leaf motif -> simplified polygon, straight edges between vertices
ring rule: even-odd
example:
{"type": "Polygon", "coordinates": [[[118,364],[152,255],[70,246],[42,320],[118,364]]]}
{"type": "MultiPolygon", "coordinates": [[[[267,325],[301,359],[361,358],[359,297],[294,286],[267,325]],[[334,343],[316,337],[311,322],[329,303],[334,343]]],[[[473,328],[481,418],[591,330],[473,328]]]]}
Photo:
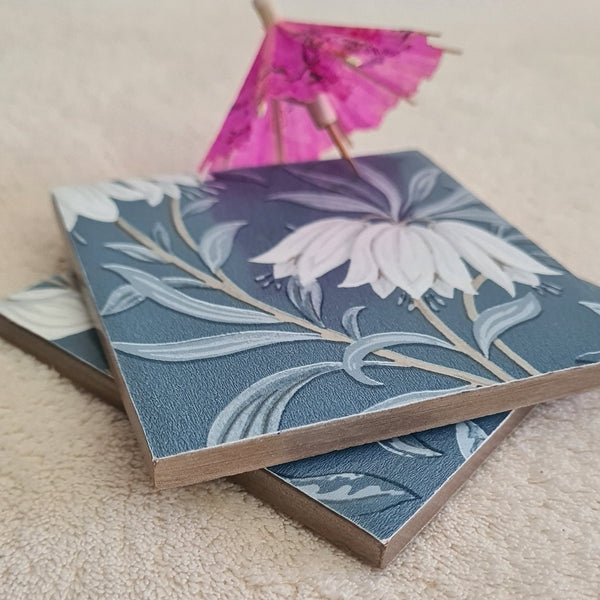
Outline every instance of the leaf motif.
{"type": "Polygon", "coordinates": [[[423,401],[452,394],[454,394],[473,389],[473,386],[458,386],[460,387],[438,390],[424,390],[402,394],[385,400],[370,407],[362,412],[376,412],[423,401]]]}
{"type": "Polygon", "coordinates": [[[507,224],[501,217],[489,209],[482,207],[474,206],[455,210],[451,210],[435,216],[438,219],[453,219],[480,222],[500,227],[507,224]]]}
{"type": "Polygon", "coordinates": [[[306,286],[302,286],[298,278],[294,276],[289,278],[286,288],[286,292],[288,297],[294,306],[306,317],[312,321],[322,326],[321,315],[322,302],[323,296],[321,286],[316,280],[306,286]]]}
{"type": "Polygon", "coordinates": [[[580,355],[576,357],[576,361],[584,363],[595,363],[600,362],[600,351],[595,351],[593,352],[588,352],[580,355]]]}
{"type": "Polygon", "coordinates": [[[361,334],[358,322],[358,315],[366,306],[355,306],[350,308],[345,311],[342,317],[342,325],[349,336],[355,339],[359,339],[361,336],[361,334]]]}
{"type": "Polygon", "coordinates": [[[416,493],[405,486],[378,476],[364,473],[337,473],[304,477],[283,477],[287,481],[302,492],[314,499],[334,509],[339,509],[346,516],[356,516],[379,513],[399,504],[421,499],[416,493]]]}
{"type": "Polygon", "coordinates": [[[209,287],[204,283],[196,279],[185,277],[172,276],[174,277],[163,277],[162,281],[168,285],[174,288],[187,288],[191,287],[206,288],[209,287]]]}
{"type": "Polygon", "coordinates": [[[169,362],[179,362],[199,360],[229,355],[260,347],[283,343],[320,339],[320,335],[315,333],[302,333],[265,330],[267,331],[244,331],[174,342],[158,343],[144,343],[114,342],[112,347],[124,353],[148,359],[169,362]]]}
{"type": "Polygon", "coordinates": [[[266,178],[253,170],[239,169],[233,169],[226,171],[216,172],[212,174],[217,180],[256,184],[262,187],[268,187],[268,183],[266,178]]]}
{"type": "Polygon", "coordinates": [[[338,362],[322,362],[293,368],[278,372],[259,380],[247,388],[228,404],[219,414],[212,425],[207,438],[207,447],[278,431],[283,411],[298,390],[318,376],[342,369],[342,364],[338,362]]]}
{"type": "Polygon", "coordinates": [[[163,224],[159,222],[156,222],[152,230],[152,236],[155,242],[164,250],[170,253],[172,252],[171,240],[169,234],[163,224]]]}
{"type": "Polygon", "coordinates": [[[198,246],[198,251],[203,261],[213,273],[220,269],[227,260],[232,250],[235,237],[240,228],[248,224],[244,221],[233,221],[218,224],[208,229],[203,235],[198,246]]]}
{"type": "Polygon", "coordinates": [[[308,192],[288,192],[268,195],[266,199],[269,201],[286,201],[310,208],[324,211],[339,212],[361,213],[382,216],[380,217],[386,218],[390,217],[385,212],[373,205],[365,201],[340,195],[308,192]]]}
{"type": "Polygon", "coordinates": [[[441,218],[448,212],[454,211],[468,207],[478,206],[478,200],[469,192],[463,188],[459,188],[448,195],[433,201],[423,202],[413,207],[411,211],[411,217],[414,219],[422,219],[430,217],[441,218]]]}
{"type": "Polygon", "coordinates": [[[158,278],[137,269],[123,265],[109,264],[102,267],[116,273],[131,284],[137,292],[160,305],[175,311],[193,317],[209,321],[225,323],[253,324],[279,323],[274,317],[254,310],[238,308],[206,302],[184,294],[168,285],[158,278]]]}
{"type": "Polygon", "coordinates": [[[482,428],[473,421],[465,421],[455,425],[457,443],[460,451],[464,458],[467,459],[484,443],[488,436],[482,428]]]}
{"type": "Polygon", "coordinates": [[[402,208],[403,200],[399,190],[396,184],[382,173],[368,166],[367,164],[360,162],[357,166],[361,178],[367,182],[384,196],[389,206],[389,215],[393,218],[398,218],[402,208]]]}
{"type": "Polygon", "coordinates": [[[490,346],[498,337],[509,329],[517,325],[532,319],[541,314],[542,308],[536,296],[531,291],[528,294],[516,300],[501,304],[484,310],[473,323],[473,334],[480,348],[486,357],[489,357],[490,346]]]}
{"type": "MultiPolygon", "coordinates": [[[[370,386],[382,385],[382,383],[366,376],[361,370],[365,365],[365,357],[372,352],[392,346],[411,344],[434,346],[455,350],[453,345],[441,339],[429,335],[409,332],[385,332],[366,336],[349,345],[344,353],[343,362],[345,372],[359,382],[370,386]]],[[[392,362],[377,362],[378,366],[394,366],[392,362]]]]}
{"type": "Polygon", "coordinates": [[[131,284],[123,284],[115,289],[109,296],[104,306],[100,312],[103,317],[121,312],[133,307],[142,302],[146,298],[136,290],[131,284]]]}
{"type": "Polygon", "coordinates": [[[284,169],[295,177],[301,180],[311,184],[321,189],[346,196],[363,199],[370,203],[372,193],[359,184],[360,180],[357,179],[351,180],[346,177],[316,172],[312,169],[307,171],[292,167],[284,169]]]}
{"type": "Polygon", "coordinates": [[[424,168],[413,175],[410,180],[408,187],[408,193],[407,208],[423,201],[430,195],[434,188],[441,171],[439,169],[431,167],[433,168],[424,168]]]}
{"type": "Polygon", "coordinates": [[[213,198],[201,198],[188,203],[181,211],[182,217],[186,217],[203,213],[208,210],[217,203],[217,200],[213,198]]]}
{"type": "Polygon", "coordinates": [[[118,251],[135,259],[145,262],[153,262],[164,263],[164,260],[152,251],[142,245],[130,243],[107,243],[103,245],[107,248],[118,251]]]}
{"type": "Polygon", "coordinates": [[[405,457],[411,458],[418,457],[438,457],[444,454],[436,450],[425,444],[414,435],[404,435],[406,436],[392,438],[377,443],[382,447],[389,452],[405,457]]]}
{"type": "Polygon", "coordinates": [[[579,304],[591,310],[595,313],[599,315],[600,315],[600,303],[590,302],[584,301],[580,301],[579,304]]]}

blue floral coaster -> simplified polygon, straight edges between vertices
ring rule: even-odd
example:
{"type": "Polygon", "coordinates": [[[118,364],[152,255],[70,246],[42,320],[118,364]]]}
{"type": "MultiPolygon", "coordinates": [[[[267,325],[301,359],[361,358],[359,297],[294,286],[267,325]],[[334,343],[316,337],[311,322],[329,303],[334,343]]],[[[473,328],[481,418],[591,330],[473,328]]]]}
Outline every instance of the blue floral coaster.
{"type": "MultiPolygon", "coordinates": [[[[573,276],[418,152],[357,158],[359,177],[342,160],[222,172],[203,182],[187,176],[122,181],[55,189],[54,200],[89,299],[101,322],[108,357],[158,486],[178,485],[241,472],[378,439],[527,405],[593,387],[598,381],[599,316],[589,308],[600,300],[600,289],[573,276]]],[[[355,486],[343,488],[354,495],[355,486]]]]}
{"type": "MultiPolygon", "coordinates": [[[[251,491],[322,535],[373,564],[383,566],[397,554],[443,505],[448,498],[522,418],[528,409],[509,412],[331,453],[238,476],[237,480],[251,491]]],[[[82,365],[93,368],[99,375],[109,375],[108,368],[99,340],[71,277],[64,273],[0,301],[0,332],[24,349],[34,353],[53,366],[60,368],[65,362],[63,358],[66,354],[82,365]],[[45,344],[51,344],[62,352],[57,354],[42,352],[45,344]],[[22,332],[33,333],[36,339],[28,339],[22,332]]],[[[64,373],[95,393],[99,393],[87,371],[79,378],[77,365],[69,364],[64,373]]],[[[114,382],[105,399],[113,403],[117,391],[114,382]]]]}

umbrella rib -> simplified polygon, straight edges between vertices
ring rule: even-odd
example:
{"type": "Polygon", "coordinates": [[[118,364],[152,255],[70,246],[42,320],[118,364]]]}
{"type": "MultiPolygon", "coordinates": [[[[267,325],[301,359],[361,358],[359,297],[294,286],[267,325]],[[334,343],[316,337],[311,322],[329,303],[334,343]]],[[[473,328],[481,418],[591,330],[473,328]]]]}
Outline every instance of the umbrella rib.
{"type": "Polygon", "coordinates": [[[285,156],[283,140],[281,107],[279,101],[275,99],[271,99],[270,102],[272,114],[272,120],[271,120],[275,145],[276,154],[278,163],[285,163],[285,156]]]}
{"type": "Polygon", "coordinates": [[[345,64],[353,71],[368,81],[376,85],[382,89],[392,94],[397,97],[399,96],[405,100],[410,103],[412,102],[412,97],[404,97],[400,91],[387,84],[371,74],[365,72],[355,65],[345,59],[344,60],[345,64]]]}

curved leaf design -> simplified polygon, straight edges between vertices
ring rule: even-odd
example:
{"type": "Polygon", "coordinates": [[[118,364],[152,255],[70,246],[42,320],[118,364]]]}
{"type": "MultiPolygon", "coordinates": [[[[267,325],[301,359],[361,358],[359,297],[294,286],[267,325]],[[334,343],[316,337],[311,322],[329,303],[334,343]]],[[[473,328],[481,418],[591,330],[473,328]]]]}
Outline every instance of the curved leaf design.
{"type": "Polygon", "coordinates": [[[411,209],[411,216],[413,219],[442,218],[447,213],[456,211],[468,207],[478,206],[478,200],[469,192],[462,188],[460,188],[447,195],[435,200],[419,203],[411,209]]]}
{"type": "Polygon", "coordinates": [[[301,285],[298,277],[294,276],[289,278],[286,288],[286,292],[289,299],[296,308],[306,317],[312,321],[322,326],[321,315],[321,311],[323,296],[322,290],[320,284],[316,280],[305,286],[301,285]]]}
{"type": "Polygon", "coordinates": [[[163,224],[157,221],[153,227],[152,232],[152,236],[155,242],[164,250],[170,253],[172,252],[171,240],[169,234],[163,224]]]}
{"type": "Polygon", "coordinates": [[[441,171],[433,166],[429,168],[425,168],[415,173],[411,178],[408,187],[408,196],[404,211],[425,200],[430,195],[434,188],[441,171]]]}
{"type": "Polygon", "coordinates": [[[132,285],[139,294],[167,308],[189,316],[213,322],[247,324],[256,324],[279,323],[276,319],[270,315],[253,310],[243,309],[206,302],[187,295],[173,288],[158,278],[137,269],[123,265],[109,264],[102,267],[116,273],[132,285]]]}
{"type": "Polygon", "coordinates": [[[479,448],[488,437],[484,430],[473,421],[467,421],[455,424],[456,434],[456,438],[459,449],[464,458],[467,459],[479,448]]]}
{"type": "Polygon", "coordinates": [[[187,203],[181,211],[181,216],[186,217],[203,213],[210,209],[213,205],[217,203],[217,200],[213,198],[201,198],[188,203],[187,203]]]}
{"type": "Polygon", "coordinates": [[[397,483],[374,475],[363,473],[336,473],[306,477],[284,477],[284,479],[312,498],[334,509],[343,509],[344,516],[356,516],[377,513],[388,509],[399,504],[421,499],[416,493],[408,488],[397,483]]]}
{"type": "Polygon", "coordinates": [[[501,304],[490,308],[483,311],[473,323],[473,334],[481,350],[486,357],[489,357],[489,352],[491,345],[498,337],[509,329],[517,325],[532,319],[539,315],[542,310],[541,304],[535,295],[531,291],[528,294],[516,300],[501,304]]]}
{"type": "Polygon", "coordinates": [[[441,214],[437,215],[437,219],[451,219],[473,221],[501,227],[506,225],[506,221],[492,211],[486,208],[474,206],[456,210],[450,210],[441,214]]]}
{"type": "Polygon", "coordinates": [[[165,263],[165,261],[151,250],[141,245],[132,243],[111,243],[113,242],[104,244],[105,247],[122,253],[132,258],[145,262],[165,263]]]}
{"type": "Polygon", "coordinates": [[[232,221],[215,225],[206,231],[203,235],[198,246],[198,251],[203,261],[209,268],[214,273],[222,267],[229,257],[233,246],[234,239],[240,228],[248,224],[244,221],[232,221]]]}
{"type": "Polygon", "coordinates": [[[278,431],[282,414],[291,399],[298,390],[315,378],[321,375],[342,369],[342,364],[338,362],[322,362],[288,369],[268,376],[254,383],[235,398],[219,414],[212,425],[207,438],[207,446],[212,446],[278,431]]]}
{"type": "Polygon", "coordinates": [[[579,304],[591,310],[595,313],[599,315],[600,315],[600,303],[591,302],[585,301],[580,301],[579,304]]]}
{"type": "Polygon", "coordinates": [[[474,386],[458,386],[460,387],[438,390],[425,390],[407,393],[392,397],[370,407],[362,412],[376,412],[423,401],[435,398],[458,393],[472,389],[474,386]]]}
{"type": "Polygon", "coordinates": [[[324,211],[335,212],[361,213],[381,216],[383,218],[390,217],[386,213],[372,204],[355,198],[350,198],[342,195],[307,192],[287,192],[285,193],[272,194],[267,197],[267,200],[274,201],[285,201],[307,207],[324,211]]]}
{"type": "Polygon", "coordinates": [[[389,214],[394,220],[399,217],[403,202],[400,192],[395,183],[380,172],[370,167],[365,163],[361,161],[357,165],[360,177],[383,195],[387,202],[389,207],[389,214]]]}
{"type": "Polygon", "coordinates": [[[215,172],[211,175],[218,181],[227,181],[245,183],[253,183],[262,187],[268,187],[268,183],[266,177],[255,172],[251,169],[230,169],[226,171],[215,172]]]}
{"type": "MultiPolygon", "coordinates": [[[[372,352],[386,348],[391,346],[413,344],[436,346],[448,349],[455,350],[453,345],[443,340],[429,335],[409,332],[385,332],[366,336],[349,345],[344,353],[343,361],[345,372],[359,382],[373,386],[383,384],[369,377],[362,372],[362,368],[365,364],[364,358],[372,352]]],[[[390,362],[378,362],[378,366],[395,366],[390,362]]]]}
{"type": "Polygon", "coordinates": [[[169,362],[179,362],[199,360],[229,355],[252,349],[276,344],[320,339],[320,335],[315,333],[304,333],[273,331],[267,330],[265,331],[250,331],[238,332],[174,342],[158,343],[143,343],[113,342],[113,348],[124,353],[148,359],[169,362]]]}
{"type": "Polygon", "coordinates": [[[406,436],[392,438],[384,441],[378,442],[380,446],[389,452],[405,457],[411,458],[420,457],[438,457],[444,454],[436,450],[425,444],[414,435],[404,435],[406,436]]]}
{"type": "Polygon", "coordinates": [[[174,288],[187,288],[192,287],[203,288],[207,288],[208,286],[202,282],[196,279],[185,277],[171,276],[173,277],[163,277],[162,281],[168,285],[174,288]]]}
{"type": "Polygon", "coordinates": [[[294,167],[289,167],[285,170],[295,177],[301,180],[309,183],[317,187],[337,194],[354,196],[369,202],[372,195],[369,191],[358,184],[359,180],[355,179],[351,180],[345,177],[316,172],[314,169],[306,170],[294,167]]]}
{"type": "Polygon", "coordinates": [[[350,308],[345,311],[342,317],[342,325],[347,334],[352,338],[357,339],[361,337],[361,334],[358,322],[358,316],[361,311],[366,307],[364,306],[355,306],[350,308]]]}
{"type": "Polygon", "coordinates": [[[135,306],[142,302],[146,298],[137,291],[131,284],[124,284],[112,291],[100,312],[101,316],[106,316],[119,313],[135,306]]]}
{"type": "Polygon", "coordinates": [[[588,352],[580,355],[576,357],[576,361],[586,363],[595,363],[600,362],[600,351],[594,351],[592,352],[588,352]]]}

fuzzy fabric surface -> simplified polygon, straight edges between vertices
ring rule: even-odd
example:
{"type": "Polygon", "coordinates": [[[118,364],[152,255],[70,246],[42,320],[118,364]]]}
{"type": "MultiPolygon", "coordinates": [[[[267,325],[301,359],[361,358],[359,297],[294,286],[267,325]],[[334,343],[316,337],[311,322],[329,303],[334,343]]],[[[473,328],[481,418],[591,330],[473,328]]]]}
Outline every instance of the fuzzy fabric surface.
{"type": "MultiPolygon", "coordinates": [[[[128,420],[21,351],[0,342],[0,597],[13,600],[35,598],[359,598],[597,598],[600,594],[600,452],[600,391],[539,406],[401,555],[384,572],[367,567],[225,480],[162,492],[151,489],[128,420]]],[[[107,0],[2,0],[0,10],[0,295],[7,295],[65,267],[65,255],[47,196],[51,186],[119,177],[194,170],[213,137],[257,47],[262,31],[248,0],[150,2],[107,0]]],[[[600,283],[600,185],[597,173],[600,156],[600,6],[596,0],[458,0],[280,1],[281,12],[293,19],[440,30],[446,45],[462,47],[463,57],[446,56],[436,78],[422,88],[416,108],[404,104],[386,119],[382,130],[354,137],[356,155],[415,147],[422,150],[579,276],[600,283]]]]}

